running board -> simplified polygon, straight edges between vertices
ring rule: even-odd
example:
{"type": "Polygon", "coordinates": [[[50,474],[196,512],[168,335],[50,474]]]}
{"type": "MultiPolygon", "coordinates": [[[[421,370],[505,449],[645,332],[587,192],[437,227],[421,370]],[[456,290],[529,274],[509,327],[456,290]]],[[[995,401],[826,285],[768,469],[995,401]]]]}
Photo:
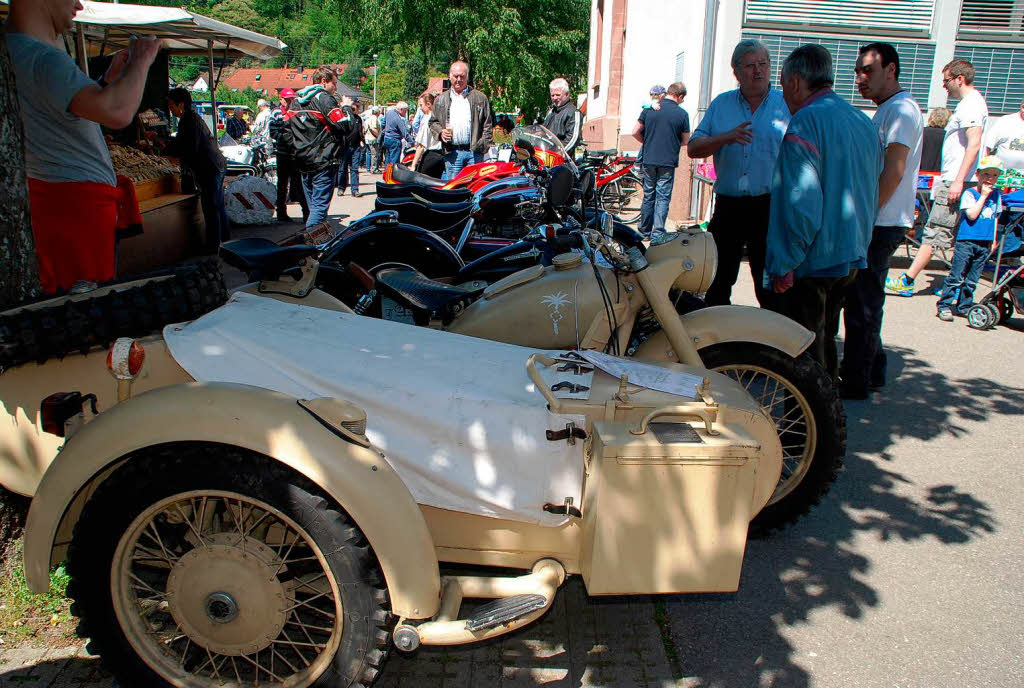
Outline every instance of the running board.
{"type": "Polygon", "coordinates": [[[396,626],[393,635],[396,648],[402,651],[411,652],[421,645],[454,645],[474,642],[505,634],[522,627],[541,617],[551,607],[558,587],[564,582],[566,575],[564,567],[554,559],[542,559],[535,564],[530,574],[517,577],[456,576],[443,578],[440,610],[434,618],[416,626],[402,619],[396,626]],[[464,598],[491,598],[497,601],[482,606],[467,618],[459,619],[458,615],[464,598]]]}

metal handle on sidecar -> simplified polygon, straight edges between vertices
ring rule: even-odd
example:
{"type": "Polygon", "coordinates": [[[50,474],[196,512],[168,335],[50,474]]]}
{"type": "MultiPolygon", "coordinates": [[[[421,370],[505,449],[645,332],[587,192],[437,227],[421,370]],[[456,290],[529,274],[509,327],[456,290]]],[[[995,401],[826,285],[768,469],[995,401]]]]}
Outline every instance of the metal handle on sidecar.
{"type": "Polygon", "coordinates": [[[556,398],[543,379],[536,367],[536,363],[539,362],[546,367],[550,367],[556,365],[556,360],[544,354],[535,353],[529,356],[526,363],[526,367],[528,375],[535,386],[545,398],[548,404],[549,410],[554,413],[561,413],[562,401],[556,398]]]}
{"type": "Polygon", "coordinates": [[[646,414],[638,424],[629,428],[630,433],[634,435],[641,435],[646,432],[650,423],[657,417],[671,415],[697,419],[703,422],[708,435],[715,436],[720,433],[713,429],[713,423],[717,421],[718,408],[710,408],[707,404],[700,402],[693,402],[684,404],[659,407],[646,414]]]}

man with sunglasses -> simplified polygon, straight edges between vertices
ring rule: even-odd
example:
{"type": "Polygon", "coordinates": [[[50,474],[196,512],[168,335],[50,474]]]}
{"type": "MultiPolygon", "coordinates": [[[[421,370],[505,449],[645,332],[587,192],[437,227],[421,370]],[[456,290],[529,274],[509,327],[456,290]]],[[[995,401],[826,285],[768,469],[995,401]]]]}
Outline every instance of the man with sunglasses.
{"type": "Polygon", "coordinates": [[[944,66],[942,84],[950,98],[960,100],[946,127],[941,156],[941,178],[936,180],[932,188],[933,203],[925,229],[921,247],[910,268],[903,275],[886,279],[886,291],[900,296],[913,297],[915,278],[930,261],[935,248],[948,249],[953,246],[954,231],[958,223],[960,197],[965,186],[971,182],[975,174],[988,114],[986,102],[980,92],[973,85],[976,70],[968,60],[956,59],[944,66]]]}
{"type": "Polygon", "coordinates": [[[729,305],[745,248],[759,305],[772,309],[777,300],[774,294],[762,285],[769,218],[771,180],[780,145],[790,120],[790,113],[781,91],[771,88],[771,62],[767,49],[760,40],[746,38],[734,48],[731,63],[739,88],[721,94],[712,101],[687,146],[689,157],[707,157],[713,155],[717,179],[715,183],[716,205],[708,228],[718,246],[719,258],[718,270],[705,298],[706,305],[729,305]]]}

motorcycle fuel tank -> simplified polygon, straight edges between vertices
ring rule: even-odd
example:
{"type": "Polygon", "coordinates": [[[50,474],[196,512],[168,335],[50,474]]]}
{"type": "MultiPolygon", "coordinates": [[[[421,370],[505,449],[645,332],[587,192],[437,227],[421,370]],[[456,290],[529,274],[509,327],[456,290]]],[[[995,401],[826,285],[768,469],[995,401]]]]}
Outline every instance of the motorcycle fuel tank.
{"type": "Polygon", "coordinates": [[[478,200],[479,208],[474,214],[475,221],[486,223],[499,223],[520,219],[518,208],[519,203],[539,200],[541,194],[535,186],[521,186],[490,194],[478,200]]]}
{"type": "MultiPolygon", "coordinates": [[[[605,305],[591,264],[581,261],[575,265],[550,266],[542,269],[537,266],[520,272],[490,286],[481,298],[468,307],[447,329],[452,332],[525,346],[550,349],[561,348],[576,348],[585,338],[595,320],[605,312],[605,305]]],[[[600,274],[613,301],[625,301],[626,291],[616,284],[616,277],[611,271],[600,269],[600,274]]],[[[574,257],[579,254],[562,254],[574,257]]]]}

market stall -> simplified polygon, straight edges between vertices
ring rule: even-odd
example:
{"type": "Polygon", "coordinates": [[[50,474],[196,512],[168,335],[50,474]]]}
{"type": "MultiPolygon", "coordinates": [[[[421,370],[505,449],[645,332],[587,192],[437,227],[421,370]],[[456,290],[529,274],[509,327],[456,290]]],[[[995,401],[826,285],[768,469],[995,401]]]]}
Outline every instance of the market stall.
{"type": "MultiPolygon", "coordinates": [[[[163,50],[150,71],[138,117],[131,127],[106,135],[115,172],[132,179],[143,220],[141,233],[121,240],[118,247],[118,274],[133,274],[175,263],[188,256],[195,246],[202,245],[203,222],[198,197],[181,178],[177,161],[160,155],[160,140],[170,134],[170,123],[165,112],[168,89],[168,55],[202,56],[207,59],[211,77],[210,90],[214,93],[226,63],[243,56],[266,59],[279,55],[286,45],[279,40],[178,8],[97,2],[82,0],[83,9],[76,15],[74,33],[65,39],[67,48],[85,72],[96,78],[103,73],[112,55],[130,44],[137,37],[157,37],[163,41],[163,50]]],[[[4,1],[0,6],[0,16],[6,15],[7,5],[4,1]]],[[[209,122],[212,131],[216,133],[216,122],[209,122]]]]}

